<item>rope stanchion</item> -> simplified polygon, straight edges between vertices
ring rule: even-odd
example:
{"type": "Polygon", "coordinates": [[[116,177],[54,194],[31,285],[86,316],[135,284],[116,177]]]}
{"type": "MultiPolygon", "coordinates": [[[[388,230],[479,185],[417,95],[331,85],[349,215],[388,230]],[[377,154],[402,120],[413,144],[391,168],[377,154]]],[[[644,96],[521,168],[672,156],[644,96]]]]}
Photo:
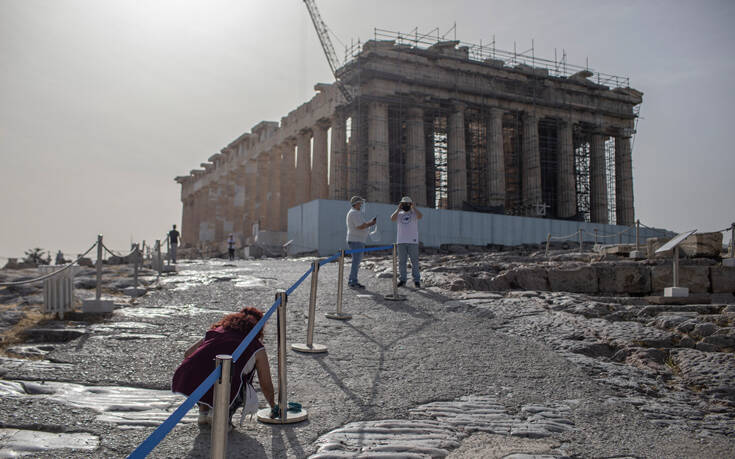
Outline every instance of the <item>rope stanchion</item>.
{"type": "Polygon", "coordinates": [[[303,421],[308,418],[308,413],[298,405],[298,411],[292,410],[287,399],[287,382],[286,359],[287,354],[286,333],[286,315],[287,300],[288,296],[286,292],[280,292],[276,294],[280,301],[277,314],[278,334],[278,410],[273,410],[266,408],[258,411],[257,416],[258,420],[264,423],[273,424],[289,424],[303,421]]]}
{"type": "Polygon", "coordinates": [[[327,352],[327,346],[313,343],[313,339],[315,316],[315,309],[317,296],[319,267],[322,265],[318,259],[312,263],[311,285],[308,314],[306,343],[295,343],[290,346],[295,351],[305,353],[322,353],[327,352]]]}
{"type": "Polygon", "coordinates": [[[397,244],[394,244],[393,247],[392,262],[393,274],[392,279],[393,289],[392,294],[384,295],[384,299],[391,301],[405,301],[406,297],[398,294],[397,277],[397,244]]]}
{"type": "Polygon", "coordinates": [[[343,293],[344,283],[345,250],[341,250],[339,254],[338,273],[337,298],[336,312],[326,314],[326,317],[335,320],[348,320],[352,318],[352,315],[342,312],[343,293]]]}
{"type": "Polygon", "coordinates": [[[69,269],[73,266],[77,264],[83,258],[97,245],[96,241],[90,248],[76,259],[69,264],[62,268],[57,271],[41,276],[37,278],[20,281],[0,283],[0,287],[10,286],[21,285],[38,282],[52,277],[58,275],[63,272],[69,269]]]}
{"type": "Polygon", "coordinates": [[[211,459],[222,459],[226,458],[229,416],[231,371],[232,357],[228,355],[216,355],[216,367],[220,368],[220,376],[214,385],[213,398],[213,409],[211,439],[211,459]]]}
{"type": "Polygon", "coordinates": [[[109,255],[120,258],[126,258],[134,254],[136,249],[134,248],[127,254],[123,255],[110,249],[106,246],[103,244],[104,249],[109,255]]]}

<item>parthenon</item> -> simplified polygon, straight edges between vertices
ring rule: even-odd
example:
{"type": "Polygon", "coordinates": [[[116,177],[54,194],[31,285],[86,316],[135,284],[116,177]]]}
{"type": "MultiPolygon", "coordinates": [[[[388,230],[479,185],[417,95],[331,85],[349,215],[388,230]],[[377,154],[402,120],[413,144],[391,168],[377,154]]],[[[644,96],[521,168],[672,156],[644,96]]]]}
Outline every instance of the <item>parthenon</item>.
{"type": "Polygon", "coordinates": [[[182,186],[182,244],[194,246],[222,241],[232,232],[245,244],[254,230],[283,232],[287,231],[287,209],[315,199],[347,200],[354,194],[373,202],[396,203],[402,195],[410,195],[418,205],[440,209],[450,209],[631,225],[634,221],[631,139],[643,93],[629,87],[627,79],[591,72],[585,68],[464,45],[460,42],[438,40],[425,46],[400,40],[400,35],[390,40],[371,40],[364,43],[338,72],[338,77],[353,95],[348,102],[335,84],[316,84],[317,95],[279,120],[260,122],[185,176],[175,177],[182,186]]]}

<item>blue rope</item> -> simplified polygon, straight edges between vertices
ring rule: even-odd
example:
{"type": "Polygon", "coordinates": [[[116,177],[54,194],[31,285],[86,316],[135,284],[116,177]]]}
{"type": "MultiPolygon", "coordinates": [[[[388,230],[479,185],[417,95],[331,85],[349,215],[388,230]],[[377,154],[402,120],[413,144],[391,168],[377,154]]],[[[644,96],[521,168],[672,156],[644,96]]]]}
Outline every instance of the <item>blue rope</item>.
{"type": "Polygon", "coordinates": [[[313,266],[306,271],[306,272],[303,276],[286,291],[286,294],[289,295],[304,281],[313,270],[313,266]]]}
{"type": "Polygon", "coordinates": [[[339,252],[327,259],[320,261],[319,264],[320,267],[331,262],[336,260],[340,257],[340,253],[339,252]]]}

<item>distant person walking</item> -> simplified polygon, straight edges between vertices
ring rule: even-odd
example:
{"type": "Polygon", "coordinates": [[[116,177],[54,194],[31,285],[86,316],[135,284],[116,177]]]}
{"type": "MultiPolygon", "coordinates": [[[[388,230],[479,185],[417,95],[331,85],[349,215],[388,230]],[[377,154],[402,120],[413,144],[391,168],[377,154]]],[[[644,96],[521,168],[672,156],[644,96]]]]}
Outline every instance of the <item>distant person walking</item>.
{"type": "Polygon", "coordinates": [[[405,286],[407,279],[407,258],[410,258],[412,267],[412,275],[415,286],[420,289],[419,251],[418,220],[422,219],[422,214],[415,206],[412,200],[409,196],[404,196],[399,203],[398,207],[390,217],[391,221],[397,222],[397,240],[399,263],[399,281],[397,285],[400,287],[405,286]]]}
{"type": "MultiPolygon", "coordinates": [[[[365,248],[365,243],[368,237],[368,228],[376,224],[376,217],[366,222],[363,217],[361,210],[365,200],[358,196],[353,196],[350,201],[351,207],[346,216],[347,236],[347,243],[350,250],[359,250],[365,248]]],[[[358,274],[359,266],[364,252],[358,252],[352,254],[351,268],[348,282],[348,286],[354,288],[366,288],[358,282],[358,274]]]]}
{"type": "Polygon", "coordinates": [[[175,223],[172,230],[168,232],[169,244],[169,251],[170,249],[172,263],[176,264],[177,249],[179,240],[180,234],[176,229],[175,223]]]}
{"type": "Polygon", "coordinates": [[[231,261],[235,259],[235,243],[234,234],[230,233],[227,241],[228,247],[228,256],[231,261]]]}

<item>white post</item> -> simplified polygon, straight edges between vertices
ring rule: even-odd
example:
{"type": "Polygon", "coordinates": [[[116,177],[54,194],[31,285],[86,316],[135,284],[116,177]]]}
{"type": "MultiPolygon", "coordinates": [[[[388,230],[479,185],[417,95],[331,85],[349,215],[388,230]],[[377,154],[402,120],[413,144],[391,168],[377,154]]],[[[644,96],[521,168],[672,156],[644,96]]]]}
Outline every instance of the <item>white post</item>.
{"type": "Polygon", "coordinates": [[[103,247],[103,236],[99,233],[97,240],[97,250],[96,273],[96,290],[95,299],[99,302],[101,298],[102,265],[103,247]]]}
{"type": "Polygon", "coordinates": [[[583,253],[583,235],[584,231],[581,227],[579,230],[579,247],[580,253],[583,253]]]}
{"type": "Polygon", "coordinates": [[[384,299],[392,301],[403,301],[407,298],[398,294],[397,279],[398,274],[397,271],[397,245],[395,242],[393,245],[392,260],[393,273],[392,280],[393,293],[384,296],[384,299]]]}
{"type": "Polygon", "coordinates": [[[348,320],[352,318],[351,314],[342,313],[343,293],[344,276],[345,254],[345,250],[341,250],[338,265],[338,273],[337,296],[337,301],[336,312],[332,313],[327,313],[326,316],[328,318],[338,320],[348,320]]]}

